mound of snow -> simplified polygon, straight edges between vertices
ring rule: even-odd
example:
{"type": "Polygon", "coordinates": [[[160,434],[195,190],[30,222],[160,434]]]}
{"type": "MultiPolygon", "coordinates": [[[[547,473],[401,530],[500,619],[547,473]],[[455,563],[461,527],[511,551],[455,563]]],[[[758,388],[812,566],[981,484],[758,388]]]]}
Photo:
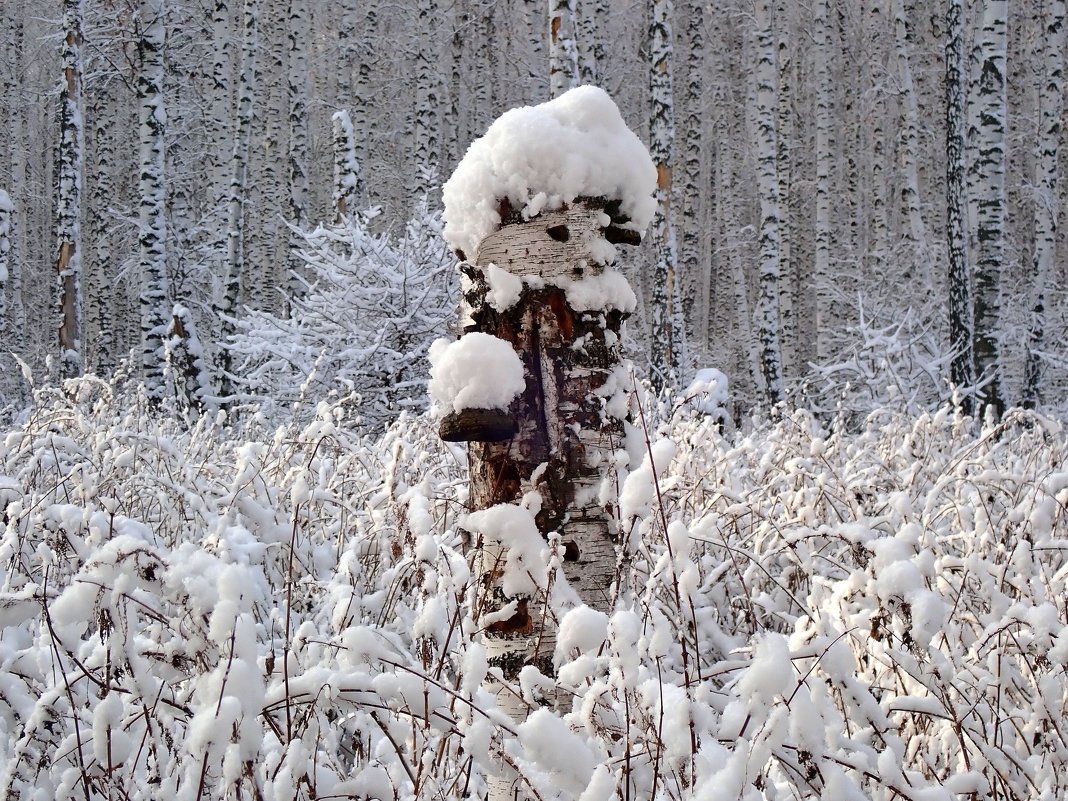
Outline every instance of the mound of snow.
{"type": "Polygon", "coordinates": [[[497,119],[483,136],[474,142],[443,188],[445,237],[450,247],[473,259],[480,241],[500,227],[500,200],[505,199],[528,220],[544,210],[556,210],[582,196],[601,197],[620,201],[621,212],[629,218],[628,227],[643,232],[655,212],[656,169],[644,145],[625,124],[616,105],[605,91],[593,86],[581,86],[543,104],[512,109],[497,119]]]}
{"type": "Polygon", "coordinates": [[[471,332],[452,343],[441,337],[430,346],[428,357],[431,363],[429,391],[433,399],[443,411],[461,411],[465,409],[505,409],[525,388],[524,370],[521,360],[508,342],[485,333],[471,332]]]}

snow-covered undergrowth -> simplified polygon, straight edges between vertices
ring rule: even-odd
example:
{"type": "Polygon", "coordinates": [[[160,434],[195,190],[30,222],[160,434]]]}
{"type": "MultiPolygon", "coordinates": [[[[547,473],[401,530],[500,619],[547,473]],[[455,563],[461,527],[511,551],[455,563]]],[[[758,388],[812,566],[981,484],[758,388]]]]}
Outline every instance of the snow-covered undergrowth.
{"type": "Polygon", "coordinates": [[[359,411],[361,428],[381,430],[404,410],[417,411],[426,407],[426,352],[431,342],[444,334],[455,315],[457,282],[454,261],[442,239],[440,215],[429,211],[423,198],[414,217],[399,234],[372,232],[373,214],[356,215],[336,224],[301,232],[304,293],[290,300],[291,308],[285,315],[253,309],[238,320],[233,345],[235,381],[243,390],[242,400],[250,400],[273,421],[290,418],[294,404],[314,410],[316,401],[358,394],[349,401],[359,411]]]}
{"type": "Polygon", "coordinates": [[[658,476],[636,448],[621,496],[628,532],[613,614],[559,609],[556,687],[529,667],[518,690],[530,704],[529,721],[515,728],[480,688],[487,666],[466,606],[471,559],[459,534],[465,492],[462,453],[441,445],[426,417],[404,416],[377,439],[352,435],[343,406],[321,404],[308,422],[265,431],[252,421],[236,432],[209,418],[190,430],[114,404],[105,388],[85,379],[79,400],[39,391],[33,411],[0,444],[0,626],[0,796],[14,798],[472,799],[482,797],[484,771],[502,758],[519,768],[531,797],[543,799],[844,799],[1063,798],[1068,792],[1066,583],[1068,442],[1058,423],[1013,412],[1001,425],[979,431],[949,410],[917,416],[876,415],[858,435],[829,436],[804,412],[725,441],[709,417],[679,415],[650,434],[658,476]]]}

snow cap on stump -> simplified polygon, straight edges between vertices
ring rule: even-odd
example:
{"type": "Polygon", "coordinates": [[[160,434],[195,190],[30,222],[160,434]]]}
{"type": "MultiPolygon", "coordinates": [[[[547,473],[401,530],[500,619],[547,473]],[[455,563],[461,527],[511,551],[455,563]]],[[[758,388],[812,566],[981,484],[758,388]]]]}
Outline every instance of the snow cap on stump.
{"type": "Polygon", "coordinates": [[[593,86],[581,86],[543,104],[512,109],[497,119],[483,136],[474,142],[443,188],[444,212],[444,236],[450,247],[466,258],[473,258],[481,241],[500,227],[502,205],[517,211],[525,219],[565,206],[582,197],[596,197],[618,202],[625,227],[637,232],[645,231],[655,212],[656,169],[645,146],[625,124],[616,105],[605,91],[593,86]]]}

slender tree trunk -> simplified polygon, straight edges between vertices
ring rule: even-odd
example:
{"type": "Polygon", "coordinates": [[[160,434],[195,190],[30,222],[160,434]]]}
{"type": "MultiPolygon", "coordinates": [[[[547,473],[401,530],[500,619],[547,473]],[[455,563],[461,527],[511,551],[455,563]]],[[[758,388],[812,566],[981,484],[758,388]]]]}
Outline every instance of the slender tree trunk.
{"type": "Polygon", "coordinates": [[[814,15],[815,79],[816,85],[815,132],[816,183],[815,190],[815,250],[814,255],[815,359],[817,364],[824,365],[830,362],[830,333],[833,323],[831,253],[832,223],[832,177],[835,144],[834,99],[831,68],[830,23],[828,16],[828,0],[815,0],[814,15]]]}
{"type": "MultiPolygon", "coordinates": [[[[233,138],[230,126],[233,107],[233,36],[229,0],[214,0],[212,18],[212,58],[210,99],[208,108],[210,145],[208,159],[210,166],[212,192],[211,201],[213,208],[221,210],[226,202],[230,177],[230,160],[233,138]]],[[[216,241],[221,241],[224,237],[219,235],[216,241]]],[[[221,224],[217,230],[221,233],[221,224]]]]}
{"type": "MultiPolygon", "coordinates": [[[[682,232],[679,253],[679,271],[686,284],[679,283],[684,317],[688,324],[688,333],[696,336],[707,332],[708,309],[706,283],[708,271],[705,246],[711,226],[705,215],[706,193],[712,182],[706,169],[704,149],[706,116],[703,109],[706,101],[705,82],[704,3],[700,0],[688,0],[686,27],[687,47],[684,97],[685,109],[683,140],[684,180],[682,190],[682,232]]],[[[713,146],[714,138],[710,137],[709,146],[713,146]]]]}
{"type": "Polygon", "coordinates": [[[228,198],[227,257],[227,271],[221,299],[216,309],[220,324],[220,337],[217,353],[220,392],[225,402],[233,393],[232,370],[232,355],[230,349],[230,339],[235,331],[235,317],[241,288],[241,280],[244,255],[244,218],[243,209],[246,193],[248,163],[253,116],[255,85],[257,38],[257,0],[244,0],[241,69],[238,86],[237,125],[233,147],[232,168],[228,198]]]}
{"type": "Polygon", "coordinates": [[[9,259],[11,251],[11,226],[14,207],[6,190],[0,189],[0,335],[6,342],[8,334],[8,321],[7,297],[10,276],[9,259]]]}
{"type": "Polygon", "coordinates": [[[116,334],[121,327],[114,305],[113,277],[116,273],[118,249],[114,234],[115,220],[110,210],[119,191],[115,184],[117,127],[113,115],[118,102],[117,93],[111,84],[105,84],[88,98],[89,116],[92,121],[93,136],[89,146],[91,167],[87,181],[89,239],[85,269],[89,289],[87,293],[87,326],[95,332],[95,344],[88,351],[91,355],[87,368],[102,376],[108,375],[114,368],[118,354],[116,334]]]}
{"type": "Polygon", "coordinates": [[[1063,70],[1065,38],[1064,29],[1066,6],[1064,0],[1051,0],[1046,7],[1043,25],[1042,54],[1039,93],[1039,127],[1035,161],[1035,186],[1034,249],[1032,259],[1033,299],[1025,365],[1022,404],[1028,408],[1035,408],[1041,397],[1041,353],[1045,345],[1046,311],[1048,284],[1055,267],[1059,203],[1058,187],[1059,179],[1058,162],[1064,87],[1063,70]]]}
{"type": "Polygon", "coordinates": [[[776,158],[778,150],[776,123],[778,100],[774,29],[772,15],[771,0],[756,0],[757,101],[756,106],[758,191],[760,198],[759,251],[759,299],[756,311],[756,327],[760,350],[760,360],[766,401],[772,408],[784,399],[780,337],[779,329],[780,233],[779,191],[776,158]]]}
{"type": "Polygon", "coordinates": [[[673,66],[672,62],[673,34],[671,23],[673,12],[673,0],[654,0],[649,34],[650,76],[650,154],[657,169],[657,208],[652,227],[655,262],[652,276],[650,356],[650,374],[654,387],[658,390],[677,381],[681,342],[675,327],[674,311],[677,255],[671,205],[672,193],[672,167],[674,152],[674,129],[673,66]]]}
{"type": "Polygon", "coordinates": [[[975,174],[977,220],[976,225],[975,284],[975,361],[979,380],[987,383],[981,392],[982,404],[992,406],[999,416],[1004,409],[1000,349],[1001,275],[1004,257],[1006,204],[1005,187],[1006,85],[1007,0],[985,0],[981,28],[977,34],[973,59],[978,65],[976,97],[977,101],[976,160],[972,167],[975,174]]]}
{"type": "Polygon", "coordinates": [[[793,175],[795,157],[796,125],[791,101],[794,79],[788,12],[792,5],[791,0],[777,0],[773,14],[777,29],[776,62],[778,84],[776,98],[776,167],[778,187],[780,220],[779,227],[779,319],[782,372],[788,376],[794,374],[797,366],[798,339],[793,279],[796,255],[793,219],[793,175]]]}
{"type": "Polygon", "coordinates": [[[351,118],[347,110],[340,110],[333,115],[333,129],[335,162],[334,177],[334,203],[338,221],[356,212],[360,189],[360,168],[356,158],[355,135],[351,118]]]}
{"type": "Polygon", "coordinates": [[[931,287],[931,277],[929,273],[930,253],[920,193],[919,172],[919,111],[910,62],[909,27],[903,0],[894,0],[893,10],[898,69],[904,103],[904,116],[901,137],[901,158],[905,174],[905,184],[901,191],[902,204],[907,215],[909,225],[907,236],[910,245],[912,264],[907,279],[918,281],[922,287],[931,287]]]}
{"type": "Polygon", "coordinates": [[[63,65],[63,83],[60,99],[60,134],[57,217],[58,253],[56,264],[58,283],[58,343],[61,360],[61,374],[68,377],[80,374],[82,367],[81,342],[81,200],[84,166],[83,117],[81,91],[81,46],[83,15],[83,0],[64,0],[62,59],[63,65]]]}
{"type": "Polygon", "coordinates": [[[416,200],[436,189],[438,171],[440,164],[440,123],[437,106],[440,95],[440,78],[434,32],[438,23],[438,9],[437,0],[419,0],[419,26],[424,35],[416,53],[416,103],[413,116],[413,132],[416,176],[413,187],[416,200]]]}
{"type": "Polygon", "coordinates": [[[608,19],[608,0],[580,0],[577,14],[580,28],[579,45],[579,84],[599,85],[605,68],[606,55],[603,38],[608,34],[603,25],[608,19]]]}
{"type": "Polygon", "coordinates": [[[167,294],[165,199],[165,148],[164,139],[166,120],[163,91],[165,33],[164,0],[143,0],[141,15],[140,65],[137,82],[140,117],[140,173],[139,261],[141,284],[139,300],[141,315],[141,354],[142,376],[150,403],[157,404],[162,401],[165,391],[164,375],[165,355],[163,346],[167,320],[167,294]]]}
{"type": "Polygon", "coordinates": [[[972,393],[975,382],[975,367],[973,349],[973,316],[966,213],[964,126],[965,122],[963,71],[963,0],[949,0],[946,19],[947,33],[945,54],[946,66],[946,154],[948,278],[950,347],[952,352],[951,375],[952,384],[967,391],[962,400],[965,411],[972,410],[972,393]]]}
{"type": "MultiPolygon", "coordinates": [[[[308,112],[306,102],[308,94],[308,66],[306,44],[309,34],[309,11],[306,0],[291,0],[287,30],[288,40],[289,148],[290,223],[300,229],[308,224],[308,112]]],[[[285,310],[288,315],[291,300],[303,294],[303,264],[298,252],[300,238],[298,234],[291,234],[288,251],[288,270],[285,279],[288,289],[285,310]]]]}
{"type": "Polygon", "coordinates": [[[575,40],[576,26],[576,11],[575,0],[549,0],[549,31],[550,53],[549,73],[550,77],[550,97],[556,97],[578,84],[579,76],[577,48],[575,40]]]}

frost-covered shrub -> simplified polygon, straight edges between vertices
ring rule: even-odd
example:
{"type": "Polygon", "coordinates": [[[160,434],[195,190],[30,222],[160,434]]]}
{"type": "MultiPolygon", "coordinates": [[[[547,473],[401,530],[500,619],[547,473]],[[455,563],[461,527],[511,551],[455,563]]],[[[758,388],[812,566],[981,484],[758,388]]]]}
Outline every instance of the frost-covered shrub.
{"type": "Polygon", "coordinates": [[[797,405],[817,412],[824,420],[836,415],[847,425],[857,425],[871,412],[880,408],[893,408],[913,415],[932,410],[949,400],[954,392],[948,374],[952,354],[946,350],[940,328],[932,319],[923,317],[910,308],[885,320],[871,319],[862,303],[858,303],[857,323],[847,327],[830,362],[810,365],[806,375],[795,389],[797,405]]]}
{"type": "Polygon", "coordinates": [[[454,263],[442,238],[439,215],[427,211],[425,203],[400,236],[372,232],[366,217],[354,216],[338,224],[301,232],[303,244],[299,252],[306,268],[307,292],[292,300],[289,316],[254,310],[238,321],[233,344],[236,379],[266,414],[288,413],[293,402],[306,399],[311,410],[320,399],[352,396],[365,427],[380,427],[403,411],[426,408],[426,353],[431,341],[445,333],[456,309],[454,263]]]}

